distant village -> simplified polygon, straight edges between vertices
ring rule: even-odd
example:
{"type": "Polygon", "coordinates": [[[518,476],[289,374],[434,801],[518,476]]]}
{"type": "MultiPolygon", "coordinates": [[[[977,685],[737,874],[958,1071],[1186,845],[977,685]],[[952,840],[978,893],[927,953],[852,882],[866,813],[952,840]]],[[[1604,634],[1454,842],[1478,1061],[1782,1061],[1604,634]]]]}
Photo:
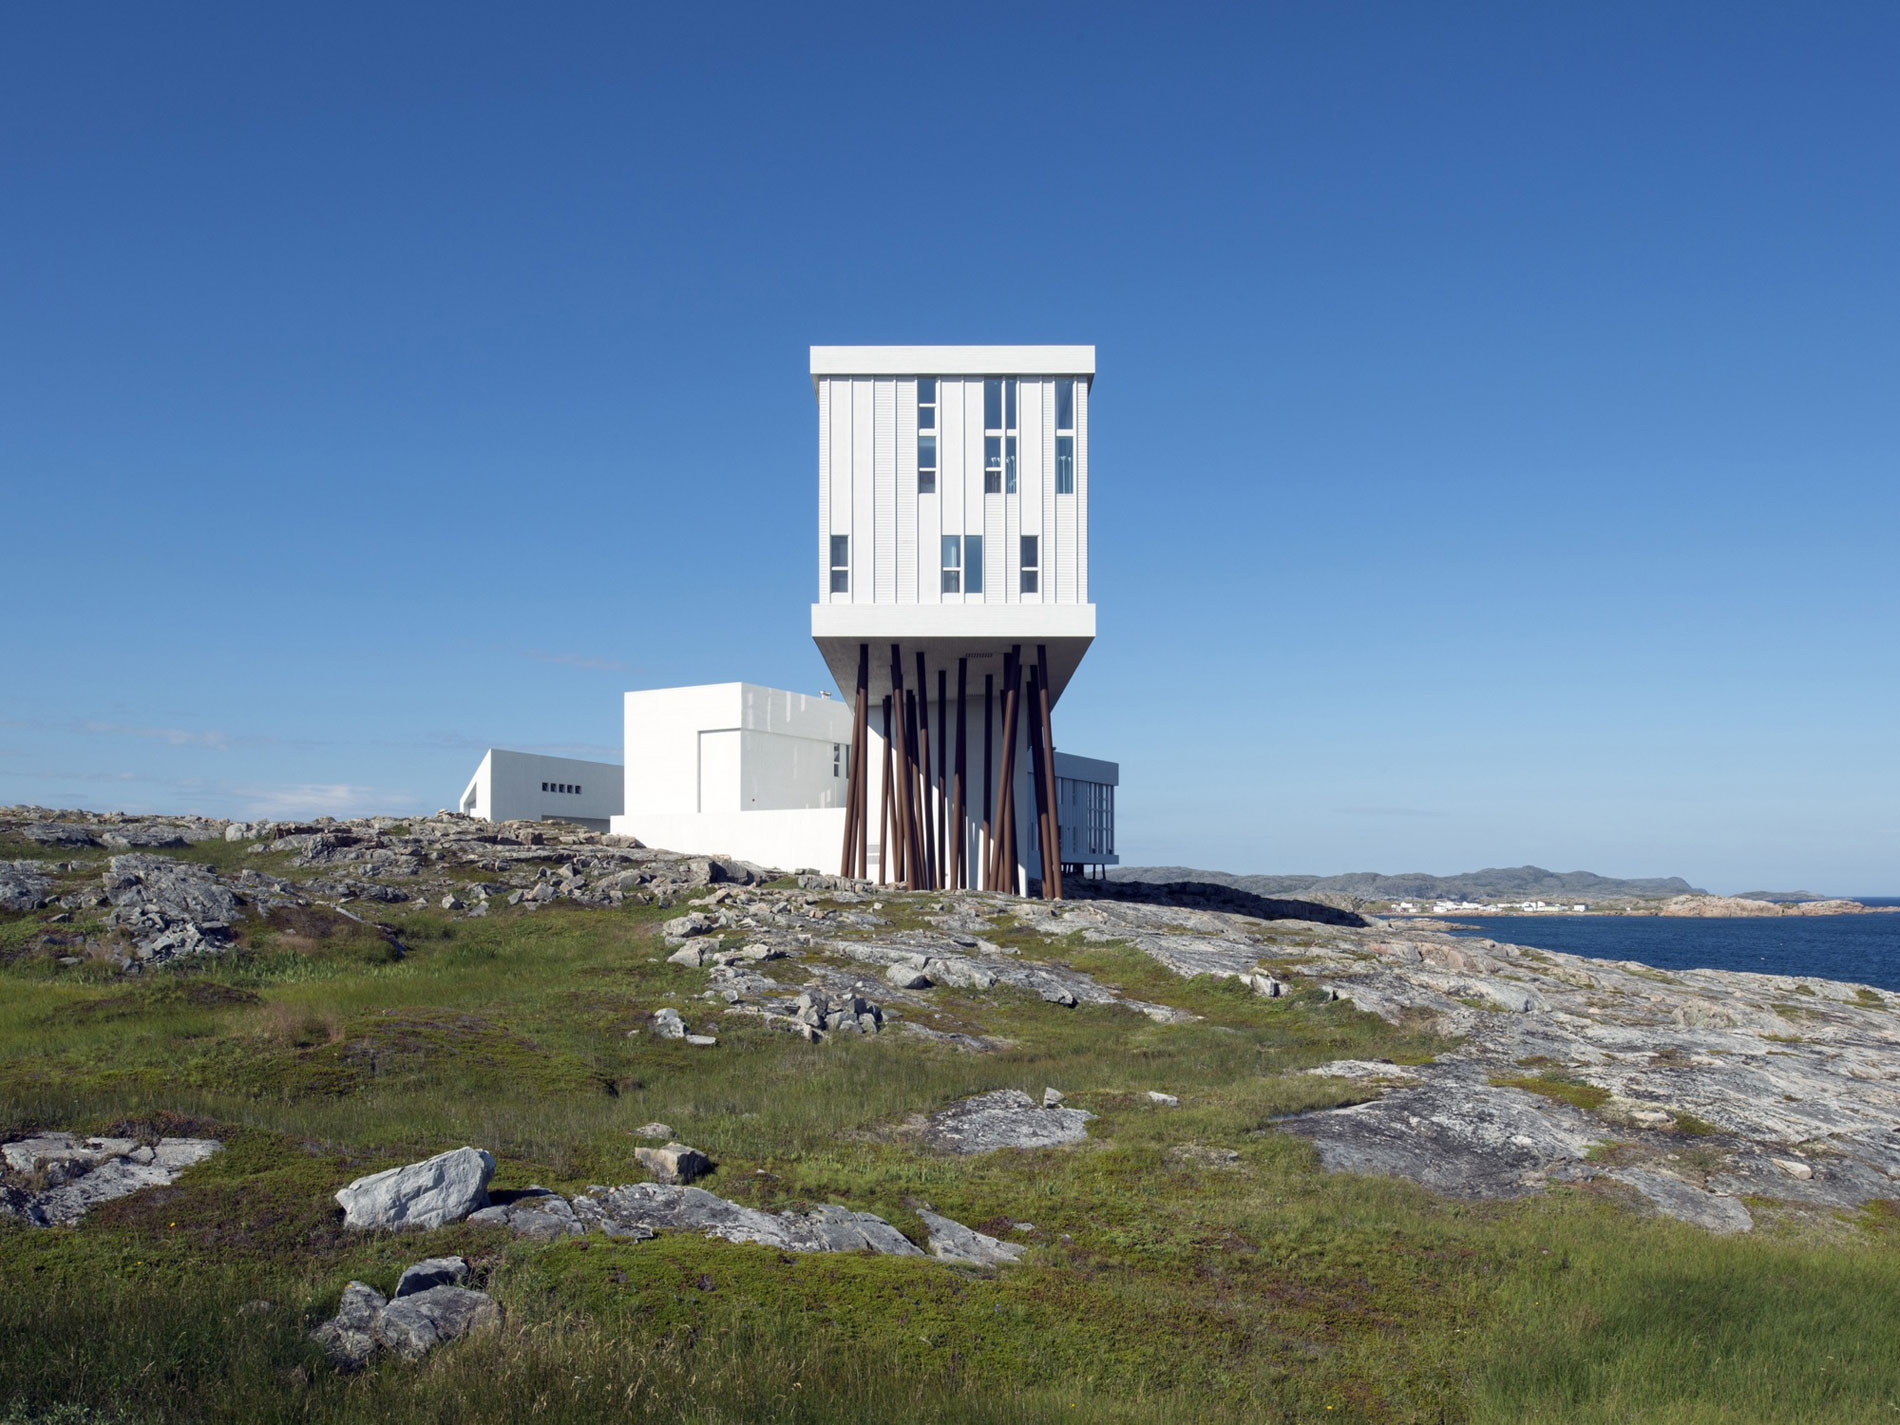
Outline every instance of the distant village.
{"type": "Polygon", "coordinates": [[[1442,899],[1428,902],[1398,901],[1392,903],[1389,913],[1411,915],[1477,914],[1547,914],[1586,913],[1591,910],[1588,903],[1552,903],[1541,900],[1530,900],[1519,902],[1482,902],[1442,899]]]}

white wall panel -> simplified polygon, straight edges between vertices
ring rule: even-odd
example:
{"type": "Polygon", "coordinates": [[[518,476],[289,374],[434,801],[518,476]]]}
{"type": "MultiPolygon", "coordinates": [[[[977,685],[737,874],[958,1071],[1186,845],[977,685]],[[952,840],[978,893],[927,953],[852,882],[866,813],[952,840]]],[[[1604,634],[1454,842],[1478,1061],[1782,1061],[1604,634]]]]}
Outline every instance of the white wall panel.
{"type": "Polygon", "coordinates": [[[856,380],[851,383],[852,421],[851,507],[853,528],[851,597],[853,602],[871,602],[875,562],[875,525],[873,517],[873,494],[874,442],[872,381],[856,380]]]}
{"type": "Polygon", "coordinates": [[[832,510],[831,488],[832,476],[830,461],[832,447],[830,410],[832,381],[826,380],[820,383],[818,394],[819,422],[819,461],[818,468],[819,510],[818,533],[818,598],[822,601],[828,599],[828,549],[832,510]]]}
{"type": "Polygon", "coordinates": [[[1077,426],[1076,437],[1076,492],[1073,498],[1073,530],[1068,581],[1063,596],[1067,602],[1084,603],[1089,601],[1088,555],[1088,517],[1090,494],[1089,425],[1090,390],[1087,382],[1077,381],[1074,395],[1077,426]]]}
{"type": "Polygon", "coordinates": [[[895,549],[895,501],[897,481],[896,402],[897,383],[886,380],[873,383],[873,426],[874,430],[873,493],[869,531],[874,551],[875,571],[871,587],[877,602],[892,602],[896,592],[895,549]]]}

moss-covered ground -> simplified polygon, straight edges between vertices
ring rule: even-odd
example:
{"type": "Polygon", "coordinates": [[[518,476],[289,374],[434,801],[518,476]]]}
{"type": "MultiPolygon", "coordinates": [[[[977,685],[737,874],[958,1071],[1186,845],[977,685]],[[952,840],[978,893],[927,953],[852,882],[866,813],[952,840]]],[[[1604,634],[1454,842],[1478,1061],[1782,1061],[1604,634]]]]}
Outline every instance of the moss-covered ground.
{"type": "MultiPolygon", "coordinates": [[[[0,1128],[216,1135],[227,1149],[174,1183],[100,1208],[73,1229],[0,1228],[0,1421],[552,1420],[827,1421],[1847,1421],[1900,1419],[1900,1221],[1889,1208],[1721,1239],[1574,1192],[1484,1207],[1445,1201],[1404,1183],[1321,1173],[1309,1145],[1275,1130],[1284,1115],[1349,1101],[1350,1086],[1297,1071],[1335,1057],[1420,1061],[1445,1047],[1423,1028],[1398,1029],[1313,993],[1266,1001],[1229,984],[1178,980],[1131,950],[1027,937],[1024,947],[1201,1018],[1165,1026],[1120,1009],[1062,1009],[1022,993],[935,991],[931,1019],[1008,1041],[998,1053],[959,1053],[899,1032],[814,1045],[739,1017],[715,1019],[712,1050],[633,1033],[664,1003],[703,1023],[703,972],[665,963],[656,910],[545,909],[457,921],[423,910],[390,919],[405,955],[379,934],[317,915],[280,916],[217,963],[129,980],[21,954],[0,968],[0,1128]],[[879,1212],[921,1241],[920,1204],[1031,1247],[1025,1264],[990,1275],[912,1259],[804,1256],[677,1236],[631,1246],[596,1237],[539,1245],[459,1224],[419,1238],[346,1235],[330,1195],[349,1178],[469,1142],[496,1152],[498,1188],[638,1181],[632,1130],[656,1118],[719,1160],[712,1190],[761,1207],[832,1201],[879,1212]],[[506,1312],[503,1329],[404,1364],[339,1376],[306,1338],[352,1276],[389,1290],[405,1262],[446,1251],[466,1254],[506,1312]],[[1097,1115],[1086,1145],[954,1159],[921,1148],[905,1121],[971,1091],[1048,1085],[1097,1115]],[[1236,1150],[1231,1168],[1169,1151],[1184,1144],[1236,1150]],[[1180,1095],[1180,1108],[1153,1105],[1148,1088],[1180,1095]]],[[[0,918],[0,939],[26,944],[25,918],[0,918]]]]}

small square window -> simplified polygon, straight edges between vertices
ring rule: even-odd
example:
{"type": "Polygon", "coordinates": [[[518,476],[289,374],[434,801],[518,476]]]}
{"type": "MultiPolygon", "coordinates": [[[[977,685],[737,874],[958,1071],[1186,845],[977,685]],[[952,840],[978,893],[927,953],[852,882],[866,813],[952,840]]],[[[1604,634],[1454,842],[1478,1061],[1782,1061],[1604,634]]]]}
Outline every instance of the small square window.
{"type": "Polygon", "coordinates": [[[962,541],[959,536],[949,535],[941,538],[941,593],[956,594],[962,592],[962,541]]]}
{"type": "Polygon", "coordinates": [[[849,593],[849,569],[832,569],[830,573],[829,589],[830,593],[849,593]]]}

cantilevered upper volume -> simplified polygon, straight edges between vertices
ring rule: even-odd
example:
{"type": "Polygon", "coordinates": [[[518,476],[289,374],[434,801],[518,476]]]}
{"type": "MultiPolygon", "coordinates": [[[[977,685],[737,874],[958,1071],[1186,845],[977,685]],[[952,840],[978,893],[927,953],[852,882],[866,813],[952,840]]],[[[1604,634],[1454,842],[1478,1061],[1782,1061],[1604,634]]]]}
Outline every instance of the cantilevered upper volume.
{"type": "MultiPolygon", "coordinates": [[[[819,416],[818,592],[811,631],[841,689],[852,690],[860,642],[928,647],[933,665],[965,658],[973,671],[998,672],[1011,645],[1047,648],[1051,701],[1059,697],[1095,634],[1095,611],[1089,595],[1089,422],[1095,355],[1093,346],[885,346],[811,348],[811,369],[819,416]]],[[[873,671],[874,695],[889,692],[887,673],[873,671]]]]}

